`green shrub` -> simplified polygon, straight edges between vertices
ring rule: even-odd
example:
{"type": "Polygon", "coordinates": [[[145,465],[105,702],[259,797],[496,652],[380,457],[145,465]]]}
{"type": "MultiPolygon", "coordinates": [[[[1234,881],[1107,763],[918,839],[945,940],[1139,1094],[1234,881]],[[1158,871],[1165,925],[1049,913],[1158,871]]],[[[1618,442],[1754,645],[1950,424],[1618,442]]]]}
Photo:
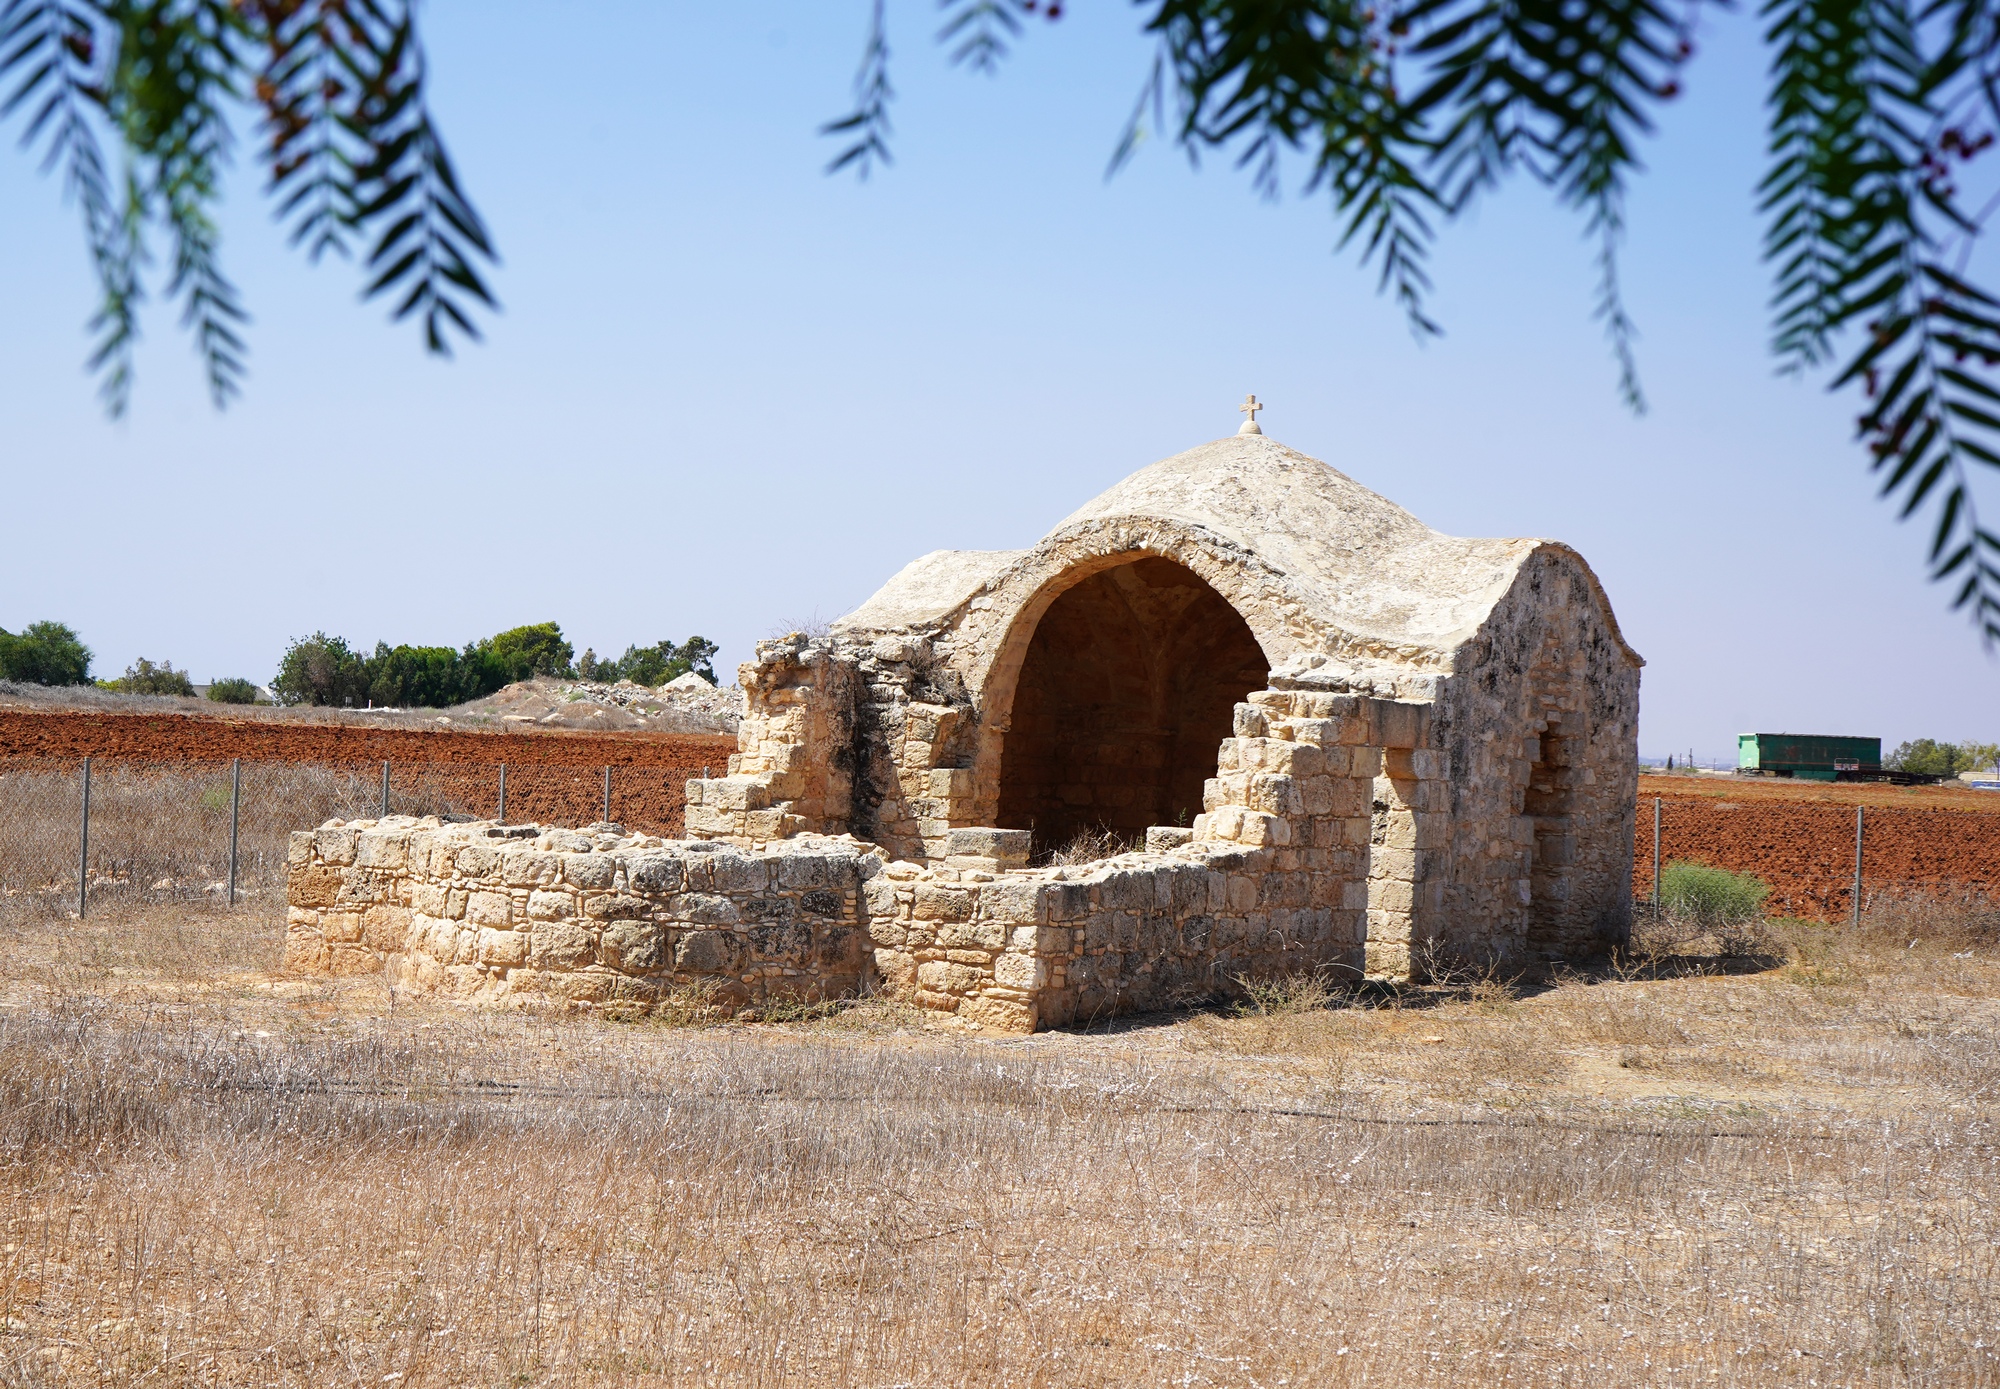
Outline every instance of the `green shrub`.
{"type": "Polygon", "coordinates": [[[592,652],[586,652],[590,672],[583,677],[608,683],[624,679],[649,687],[657,687],[690,672],[700,675],[711,683],[717,683],[711,659],[721,648],[699,634],[678,645],[666,639],[647,647],[631,646],[617,661],[596,661],[592,652]]]}
{"type": "Polygon", "coordinates": [[[377,644],[371,655],[321,631],[293,641],[285,653],[271,687],[283,705],[444,707],[482,698],[513,682],[540,675],[569,676],[572,651],[555,622],[514,628],[460,649],[377,644]]]}
{"type": "Polygon", "coordinates": [[[1759,918],[1771,888],[1752,874],[1737,873],[1689,861],[1670,861],[1660,876],[1660,901],[1664,911],[1708,927],[1738,924],[1759,918]]]}
{"type": "Polygon", "coordinates": [[[368,679],[366,699],[380,707],[447,707],[488,692],[473,681],[474,669],[460,653],[448,647],[415,647],[404,645],[391,648],[379,642],[374,655],[364,662],[368,679]]]}
{"type": "Polygon", "coordinates": [[[258,698],[257,686],[247,678],[234,677],[216,680],[209,685],[206,696],[211,701],[227,704],[247,705],[256,703],[258,698]]]}
{"type": "Polygon", "coordinates": [[[126,694],[193,697],[195,691],[186,670],[176,670],[168,660],[156,665],[142,656],[118,679],[106,682],[104,687],[126,694]]]}
{"type": "Polygon", "coordinates": [[[344,639],[317,632],[309,637],[294,639],[283,656],[271,686],[281,705],[338,705],[354,702],[357,693],[366,699],[367,681],[363,657],[351,649],[344,639]]]}
{"type": "Polygon", "coordinates": [[[1924,738],[1901,743],[1885,759],[1885,766],[1895,770],[1944,776],[1949,776],[1994,765],[1999,750],[1994,745],[1974,742],[1954,743],[1924,738]]]}
{"type": "Polygon", "coordinates": [[[494,663],[504,674],[503,684],[541,676],[567,677],[572,673],[573,647],[564,639],[558,623],[549,622],[513,628],[478,644],[472,651],[494,663]]]}
{"type": "Polygon", "coordinates": [[[0,679],[29,684],[56,685],[88,684],[92,654],[73,630],[63,624],[51,621],[30,623],[19,635],[0,629],[0,679]]]}

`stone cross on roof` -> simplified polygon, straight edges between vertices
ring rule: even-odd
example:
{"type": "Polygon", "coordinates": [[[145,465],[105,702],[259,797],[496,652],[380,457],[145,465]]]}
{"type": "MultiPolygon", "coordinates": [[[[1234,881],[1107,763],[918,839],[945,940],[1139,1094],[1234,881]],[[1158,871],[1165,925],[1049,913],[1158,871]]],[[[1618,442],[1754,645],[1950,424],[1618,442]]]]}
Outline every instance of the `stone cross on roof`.
{"type": "Polygon", "coordinates": [[[1248,417],[1237,432],[1243,435],[1254,435],[1263,433],[1256,420],[1256,415],[1259,410],[1267,407],[1257,401],[1253,393],[1246,396],[1244,403],[1238,407],[1239,412],[1245,413],[1248,417]]]}

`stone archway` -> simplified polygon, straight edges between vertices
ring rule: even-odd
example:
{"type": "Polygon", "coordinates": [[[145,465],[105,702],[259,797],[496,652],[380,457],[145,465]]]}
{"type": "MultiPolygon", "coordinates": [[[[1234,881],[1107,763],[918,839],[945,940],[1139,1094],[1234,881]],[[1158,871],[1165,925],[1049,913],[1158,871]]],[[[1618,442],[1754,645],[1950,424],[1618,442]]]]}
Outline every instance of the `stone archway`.
{"type": "Polygon", "coordinates": [[[1268,679],[1268,659],[1246,621],[1214,588],[1183,564],[1149,555],[1099,570],[1066,588],[1043,612],[1029,641],[1014,690],[999,766],[997,825],[1033,830],[1039,854],[1058,847],[1081,830],[1101,828],[1133,838],[1153,824],[1188,824],[1202,809],[1203,782],[1215,773],[1219,743],[1231,734],[1234,706],[1268,679]]]}

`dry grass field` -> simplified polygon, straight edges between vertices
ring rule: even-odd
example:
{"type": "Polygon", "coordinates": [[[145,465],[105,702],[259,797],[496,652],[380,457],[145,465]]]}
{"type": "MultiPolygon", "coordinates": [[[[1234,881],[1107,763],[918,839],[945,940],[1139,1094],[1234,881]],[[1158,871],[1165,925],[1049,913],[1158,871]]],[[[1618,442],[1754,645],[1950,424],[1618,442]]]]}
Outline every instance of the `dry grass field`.
{"type": "Polygon", "coordinates": [[[9,924],[0,947],[0,1385],[696,1385],[1987,1385],[2000,1383],[2000,935],[1992,912],[1887,906],[1856,936],[1793,923],[1771,926],[1730,962],[1692,938],[1602,972],[1527,988],[1481,977],[1403,993],[1331,994],[1307,980],[1261,989],[1252,1006],[1004,1041],[926,1027],[923,1016],[879,1001],[774,1025],[534,1013],[480,1013],[399,997],[377,979],[301,982],[275,977],[279,926],[266,907],[230,915],[199,904],[135,905],[113,918],[9,924]]]}

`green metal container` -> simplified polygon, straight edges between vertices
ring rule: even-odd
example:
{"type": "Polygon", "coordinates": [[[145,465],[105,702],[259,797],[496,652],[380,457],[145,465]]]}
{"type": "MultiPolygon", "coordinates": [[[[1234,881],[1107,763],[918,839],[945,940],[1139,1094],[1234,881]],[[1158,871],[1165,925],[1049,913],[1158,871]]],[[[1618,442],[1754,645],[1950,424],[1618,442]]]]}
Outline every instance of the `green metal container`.
{"type": "Polygon", "coordinates": [[[1881,738],[1758,733],[1739,735],[1738,770],[1821,781],[1835,781],[1841,773],[1873,773],[1881,771],[1881,738]]]}

